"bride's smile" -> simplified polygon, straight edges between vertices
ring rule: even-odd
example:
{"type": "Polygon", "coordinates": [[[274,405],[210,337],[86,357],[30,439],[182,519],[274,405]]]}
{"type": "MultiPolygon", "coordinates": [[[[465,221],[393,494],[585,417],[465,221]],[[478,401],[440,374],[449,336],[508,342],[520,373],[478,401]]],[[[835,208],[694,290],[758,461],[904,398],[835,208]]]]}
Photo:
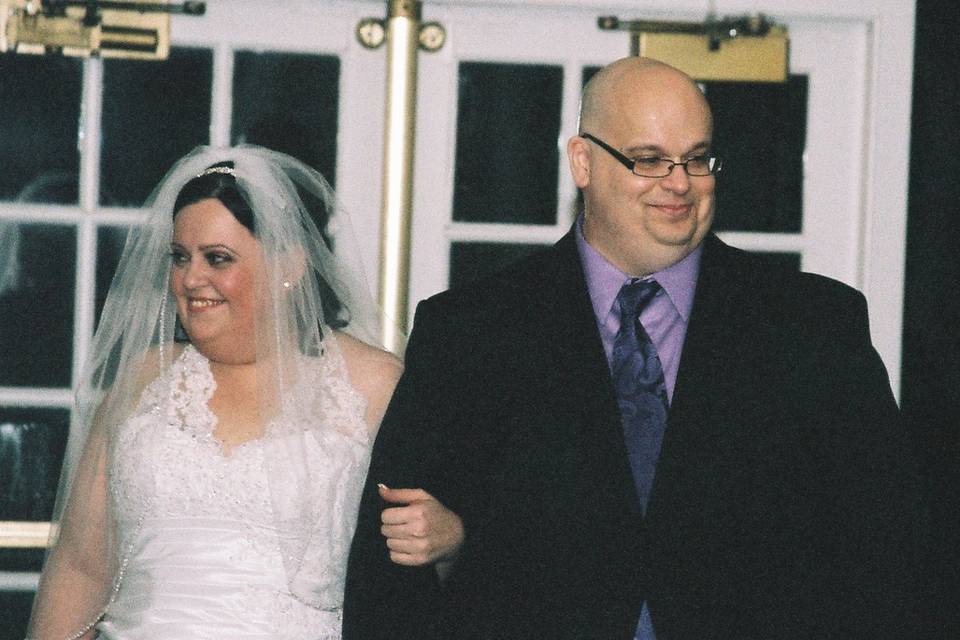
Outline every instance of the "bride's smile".
{"type": "MultiPolygon", "coordinates": [[[[215,361],[225,358],[229,361],[236,360],[238,344],[253,345],[256,306],[255,284],[262,265],[262,251],[258,241],[218,199],[206,198],[185,207],[176,214],[171,252],[170,288],[176,300],[179,317],[190,340],[200,351],[215,361]]],[[[249,361],[250,354],[245,354],[244,361],[249,361]]]]}

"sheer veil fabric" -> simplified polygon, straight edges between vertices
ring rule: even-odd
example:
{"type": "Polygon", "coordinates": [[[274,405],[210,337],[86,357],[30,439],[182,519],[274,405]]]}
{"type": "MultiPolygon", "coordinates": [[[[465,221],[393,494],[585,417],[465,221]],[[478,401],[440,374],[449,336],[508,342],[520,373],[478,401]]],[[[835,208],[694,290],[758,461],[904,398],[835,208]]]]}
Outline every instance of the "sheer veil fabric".
{"type": "MultiPolygon", "coordinates": [[[[320,415],[312,384],[316,359],[337,346],[336,331],[378,347],[382,317],[369,292],[363,273],[361,256],[346,216],[323,176],[294,158],[259,147],[246,145],[232,148],[199,147],[172,167],[148,200],[149,216],[143,225],[132,228],[114,277],[80,382],[55,512],[49,551],[28,636],[32,638],[80,637],[98,621],[121,586],[133,534],[116,526],[118,520],[109,480],[116,452],[119,426],[136,411],[147,384],[166,375],[185,347],[178,341],[176,307],[169,287],[175,200],[184,185],[213,165],[232,161],[237,185],[251,207],[263,265],[256,275],[255,352],[259,439],[263,444],[266,482],[281,547],[284,569],[292,595],[313,607],[328,610],[340,607],[329,582],[343,582],[346,556],[355,523],[356,509],[345,509],[338,518],[320,517],[325,510],[312,488],[321,474],[304,452],[306,438],[323,447],[339,424],[320,415]],[[55,615],[40,610],[55,606],[55,615]]],[[[370,452],[367,432],[338,434],[362,442],[356,464],[366,466],[370,452]]],[[[163,428],[140,436],[163,440],[163,428]]],[[[125,521],[136,520],[139,514],[123,513],[125,521]]]]}

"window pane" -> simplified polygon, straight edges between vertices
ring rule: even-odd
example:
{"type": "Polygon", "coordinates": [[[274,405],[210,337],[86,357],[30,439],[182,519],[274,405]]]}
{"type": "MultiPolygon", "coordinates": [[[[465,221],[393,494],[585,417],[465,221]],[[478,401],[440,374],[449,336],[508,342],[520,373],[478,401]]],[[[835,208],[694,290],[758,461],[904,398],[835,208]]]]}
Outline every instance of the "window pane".
{"type": "Polygon", "coordinates": [[[0,487],[5,488],[0,497],[0,520],[31,521],[48,521],[52,515],[55,496],[67,438],[69,423],[69,411],[62,409],[25,409],[8,407],[0,409],[0,487]]]}
{"type": "Polygon", "coordinates": [[[454,242],[451,247],[449,283],[451,287],[469,283],[501,270],[524,257],[544,248],[543,245],[530,244],[476,243],[454,242]]]}
{"type": "MultiPolygon", "coordinates": [[[[3,490],[0,500],[0,520],[47,521],[51,517],[69,427],[69,410],[56,409],[1,408],[0,413],[0,486],[3,490]]],[[[32,592],[0,592],[0,610],[7,613],[0,634],[0,640],[23,637],[33,597],[32,592]]],[[[39,571],[42,565],[43,549],[10,549],[0,549],[0,571],[39,571]]]]}
{"type": "Polygon", "coordinates": [[[762,83],[706,82],[705,88],[715,119],[714,148],[724,159],[724,168],[717,181],[717,214],[714,225],[717,230],[776,232],[800,232],[802,225],[803,156],[806,136],[807,76],[794,75],[785,84],[762,83]]]}
{"type": "Polygon", "coordinates": [[[98,229],[97,240],[96,282],[95,305],[95,323],[98,324],[104,303],[123,250],[129,227],[105,226],[98,229]]]}
{"type": "Polygon", "coordinates": [[[294,156],[320,171],[331,184],[335,184],[335,170],[338,115],[340,61],[337,57],[269,52],[265,53],[242,51],[235,56],[232,139],[234,144],[245,142],[258,144],[294,156]]]}
{"type": "Polygon", "coordinates": [[[149,61],[109,59],[104,61],[103,132],[100,203],[105,205],[126,206],[140,206],[173,163],[198,145],[209,143],[212,67],[212,52],[206,49],[173,49],[169,59],[164,61],[149,61]]]}
{"type": "Polygon", "coordinates": [[[34,202],[76,202],[79,159],[77,147],[81,92],[82,63],[76,58],[8,54],[0,57],[0,111],[4,116],[0,121],[0,167],[0,200],[13,200],[21,198],[34,202]]]}
{"type": "MultiPolygon", "coordinates": [[[[8,548],[0,548],[0,571],[33,572],[39,572],[42,568],[45,551],[45,548],[20,548],[10,547],[8,548]]],[[[16,640],[22,640],[23,636],[19,636],[16,640]]],[[[0,605],[0,612],[5,610],[0,605]]],[[[0,594],[4,593],[0,590],[0,594]]]]}
{"type": "Polygon", "coordinates": [[[603,67],[597,66],[587,66],[582,69],[581,74],[581,90],[584,85],[603,67]]]}
{"type": "Polygon", "coordinates": [[[71,366],[76,248],[76,232],[74,227],[4,222],[0,226],[0,243],[4,247],[3,264],[0,273],[0,363],[0,386],[24,386],[69,387],[71,383],[71,366]]]}
{"type": "Polygon", "coordinates": [[[4,623],[0,627],[0,640],[22,640],[26,635],[26,628],[34,595],[33,592],[14,592],[0,592],[0,611],[4,611],[4,623]]]}
{"type": "Polygon", "coordinates": [[[455,221],[536,224],[555,224],[557,211],[558,142],[563,74],[561,67],[553,66],[476,63],[461,63],[459,69],[459,91],[453,213],[455,221]]]}

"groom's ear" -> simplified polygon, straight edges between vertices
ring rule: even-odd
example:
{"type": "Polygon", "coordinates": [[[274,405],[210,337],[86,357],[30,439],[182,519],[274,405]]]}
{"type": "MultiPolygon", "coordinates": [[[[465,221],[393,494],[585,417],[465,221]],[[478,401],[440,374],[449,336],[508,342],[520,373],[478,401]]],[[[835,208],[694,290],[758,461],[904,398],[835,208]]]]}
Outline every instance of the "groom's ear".
{"type": "Polygon", "coordinates": [[[567,144],[567,151],[569,167],[575,184],[579,189],[583,189],[589,185],[590,180],[591,158],[591,152],[587,140],[579,135],[570,138],[567,144]]]}

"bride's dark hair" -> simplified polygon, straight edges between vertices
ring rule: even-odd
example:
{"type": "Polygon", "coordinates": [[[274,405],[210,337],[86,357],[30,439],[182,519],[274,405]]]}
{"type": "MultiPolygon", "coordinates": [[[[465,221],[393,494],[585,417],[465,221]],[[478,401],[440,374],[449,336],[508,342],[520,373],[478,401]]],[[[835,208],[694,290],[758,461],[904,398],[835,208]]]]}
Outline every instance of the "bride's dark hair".
{"type": "MultiPolygon", "coordinates": [[[[237,182],[232,161],[224,161],[212,165],[199,175],[186,183],[180,191],[174,203],[172,215],[175,217],[183,208],[205,199],[213,198],[219,201],[231,212],[235,219],[257,237],[256,218],[247,197],[237,182]]],[[[333,290],[321,274],[316,273],[317,281],[326,324],[335,329],[341,329],[347,326],[350,320],[349,314],[333,290]]],[[[306,197],[311,194],[299,192],[297,194],[303,202],[328,248],[333,249],[333,243],[327,235],[325,229],[328,216],[325,205],[316,197],[306,197]]],[[[175,331],[176,341],[181,342],[187,341],[187,337],[178,321],[175,331]]]]}
{"type": "MultiPolygon", "coordinates": [[[[185,207],[205,199],[214,198],[220,201],[233,215],[239,223],[256,235],[255,220],[253,212],[245,196],[241,193],[234,175],[224,172],[205,172],[186,183],[176,198],[172,212],[174,216],[185,207]]],[[[212,165],[207,170],[219,167],[232,170],[233,162],[227,161],[212,165]]]]}

